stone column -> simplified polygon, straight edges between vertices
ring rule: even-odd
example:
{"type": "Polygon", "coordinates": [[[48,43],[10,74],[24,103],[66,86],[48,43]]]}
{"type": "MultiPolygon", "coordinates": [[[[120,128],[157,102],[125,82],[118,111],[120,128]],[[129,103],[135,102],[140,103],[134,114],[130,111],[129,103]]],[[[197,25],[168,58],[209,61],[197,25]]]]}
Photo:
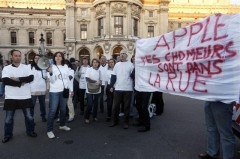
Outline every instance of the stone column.
{"type": "Polygon", "coordinates": [[[75,6],[74,2],[68,3],[69,1],[66,4],[66,40],[69,41],[74,41],[75,39],[75,6]]]}
{"type": "Polygon", "coordinates": [[[64,39],[62,31],[63,30],[57,29],[54,31],[54,37],[53,35],[54,39],[54,46],[59,47],[59,46],[62,47],[63,45],[63,37],[64,39]]]}
{"type": "Polygon", "coordinates": [[[69,51],[67,53],[75,55],[75,44],[76,40],[75,35],[75,24],[76,26],[75,21],[75,0],[67,0],[66,3],[66,43],[67,49],[65,50],[69,51]],[[72,50],[68,49],[69,48],[71,48],[71,49],[72,50]],[[70,47],[74,47],[72,48],[70,47]]]}
{"type": "Polygon", "coordinates": [[[127,9],[127,18],[126,16],[127,20],[127,32],[125,32],[127,36],[127,37],[131,37],[132,33],[133,35],[132,30],[132,17],[131,19],[132,11],[131,12],[132,3],[130,2],[128,2],[127,9]]]}
{"type": "Polygon", "coordinates": [[[17,33],[17,45],[23,46],[26,45],[24,46],[29,45],[28,40],[28,34],[25,29],[22,28],[18,30],[17,33]]]}
{"type": "Polygon", "coordinates": [[[111,26],[110,22],[111,18],[110,9],[110,2],[105,2],[106,6],[106,13],[105,22],[104,29],[105,35],[109,38],[110,38],[111,32],[111,26]]]}
{"type": "Polygon", "coordinates": [[[160,28],[159,33],[160,33],[159,35],[166,33],[167,33],[168,29],[168,10],[169,10],[168,6],[170,2],[170,0],[162,0],[159,6],[159,11],[158,9],[159,15],[159,23],[160,25],[159,30],[160,28]]]}
{"type": "Polygon", "coordinates": [[[147,36],[147,28],[146,30],[147,26],[144,22],[145,22],[145,10],[146,9],[142,8],[140,17],[141,17],[140,21],[141,20],[139,24],[140,25],[139,30],[140,30],[139,33],[140,36],[145,37],[147,36]]]}

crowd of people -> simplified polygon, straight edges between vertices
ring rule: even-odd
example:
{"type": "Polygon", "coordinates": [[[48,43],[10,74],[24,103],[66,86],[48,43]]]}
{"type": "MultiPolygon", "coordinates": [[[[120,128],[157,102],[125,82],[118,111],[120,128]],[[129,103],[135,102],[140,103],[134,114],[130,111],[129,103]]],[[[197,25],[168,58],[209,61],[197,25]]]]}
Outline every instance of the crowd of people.
{"type": "MultiPolygon", "coordinates": [[[[21,52],[18,50],[11,50],[11,56],[12,64],[6,65],[3,70],[2,79],[6,86],[5,95],[4,110],[6,110],[6,116],[4,130],[5,130],[3,143],[9,142],[13,135],[13,119],[15,110],[22,109],[25,117],[27,131],[27,135],[33,137],[37,137],[37,134],[34,130],[35,125],[34,118],[34,110],[38,98],[39,103],[40,113],[42,122],[47,122],[47,134],[48,138],[55,138],[54,129],[54,120],[58,121],[60,130],[69,131],[72,129],[65,124],[74,120],[76,109],[80,109],[80,115],[82,115],[86,124],[88,124],[93,121],[98,121],[98,110],[101,114],[106,112],[106,122],[112,122],[108,127],[113,127],[119,124],[119,114],[124,114],[123,119],[123,128],[128,130],[130,117],[134,116],[137,118],[133,125],[142,127],[138,132],[145,132],[150,130],[150,121],[148,111],[148,106],[151,92],[146,92],[147,96],[143,95],[145,100],[142,102],[141,92],[134,90],[134,82],[135,76],[134,65],[135,57],[133,56],[129,62],[128,57],[128,53],[123,49],[117,59],[108,59],[102,55],[100,59],[92,58],[90,65],[88,57],[83,57],[81,62],[72,58],[65,60],[63,52],[57,52],[53,55],[52,62],[46,70],[40,69],[38,62],[41,56],[36,54],[33,58],[31,64],[27,65],[21,63],[21,52]],[[49,103],[48,114],[46,107],[46,95],[49,95],[49,103]],[[136,107],[137,113],[133,114],[134,107],[136,107]]],[[[163,111],[164,102],[160,103],[156,101],[157,109],[163,111]]],[[[157,116],[161,114],[156,111],[157,116]]],[[[158,93],[156,91],[153,96],[158,93]]]]}
{"type": "MultiPolygon", "coordinates": [[[[26,132],[29,137],[37,137],[35,130],[34,109],[38,98],[42,122],[47,122],[47,137],[51,139],[55,138],[54,128],[55,118],[59,123],[59,130],[68,131],[72,129],[65,124],[68,122],[73,122],[74,120],[76,109],[80,109],[80,113],[83,117],[83,121],[87,124],[98,121],[98,111],[104,114],[106,108],[106,122],[111,122],[108,127],[115,127],[121,123],[120,114],[124,113],[122,124],[123,129],[129,129],[129,121],[133,113],[135,107],[138,113],[133,116],[137,118],[133,123],[134,126],[140,126],[137,132],[145,132],[150,131],[151,127],[148,107],[149,103],[156,103],[156,115],[160,115],[164,112],[163,92],[141,92],[134,89],[135,73],[135,57],[131,56],[131,61],[128,60],[128,55],[127,51],[123,49],[117,59],[108,59],[104,56],[98,59],[94,57],[89,65],[89,60],[86,56],[80,61],[74,59],[66,60],[62,52],[57,52],[52,56],[53,63],[45,70],[40,69],[38,65],[39,55],[35,55],[32,64],[26,65],[21,63],[21,52],[18,50],[10,50],[12,63],[4,67],[2,74],[2,80],[5,86],[5,94],[4,109],[6,113],[4,128],[4,137],[2,142],[5,143],[11,140],[13,136],[14,114],[16,109],[22,109],[25,118],[26,132]],[[46,111],[46,95],[49,95],[49,103],[48,114],[46,111]]],[[[224,103],[218,101],[214,102],[205,102],[205,112],[208,136],[208,143],[207,152],[198,156],[203,159],[211,159],[219,157],[220,146],[223,149],[223,159],[234,159],[234,154],[235,142],[233,133],[231,129],[231,118],[233,103],[224,103]]]]}

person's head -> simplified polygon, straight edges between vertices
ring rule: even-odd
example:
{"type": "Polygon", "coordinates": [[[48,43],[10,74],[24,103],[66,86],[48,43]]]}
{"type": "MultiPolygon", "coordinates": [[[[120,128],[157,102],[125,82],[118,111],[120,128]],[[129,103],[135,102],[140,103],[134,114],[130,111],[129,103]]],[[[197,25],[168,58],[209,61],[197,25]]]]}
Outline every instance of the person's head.
{"type": "Polygon", "coordinates": [[[104,56],[101,56],[100,61],[101,64],[106,64],[107,58],[106,60],[106,56],[102,55],[104,56]]]}
{"type": "Polygon", "coordinates": [[[75,60],[75,64],[77,68],[78,66],[79,68],[80,64],[79,60],[75,60]]]}
{"type": "Polygon", "coordinates": [[[68,60],[65,60],[65,64],[70,68],[73,69],[72,63],[68,60]]]}
{"type": "Polygon", "coordinates": [[[75,63],[76,59],[75,61],[75,58],[72,57],[69,59],[70,63],[73,63],[71,64],[75,63]]]}
{"type": "Polygon", "coordinates": [[[121,58],[119,54],[117,57],[117,62],[120,62],[121,60],[121,58]]]}
{"type": "Polygon", "coordinates": [[[123,49],[123,50],[120,51],[120,57],[122,62],[128,61],[127,60],[127,56],[128,58],[127,51],[123,49]]]}
{"type": "Polygon", "coordinates": [[[40,55],[36,54],[35,54],[32,59],[32,62],[31,66],[34,67],[36,68],[34,69],[41,70],[38,66],[37,64],[40,58],[40,55]]]}
{"type": "Polygon", "coordinates": [[[82,61],[82,65],[86,66],[87,64],[88,66],[88,59],[85,57],[83,57],[82,61]]]}
{"type": "Polygon", "coordinates": [[[13,49],[13,50],[10,51],[12,62],[15,64],[20,64],[21,62],[21,52],[18,50],[13,49]]]}
{"type": "Polygon", "coordinates": [[[133,55],[131,59],[131,61],[134,65],[135,63],[135,55],[133,55]]]}
{"type": "Polygon", "coordinates": [[[100,61],[98,59],[94,58],[92,60],[92,66],[94,69],[98,69],[100,66],[100,61]]]}
{"type": "Polygon", "coordinates": [[[33,56],[32,62],[33,60],[33,64],[37,64],[39,59],[40,59],[40,55],[36,54],[33,56]]]}
{"type": "Polygon", "coordinates": [[[53,64],[58,65],[64,65],[65,64],[65,60],[64,55],[62,52],[59,51],[57,52],[53,55],[53,64]]]}
{"type": "Polygon", "coordinates": [[[114,59],[110,59],[108,62],[108,67],[113,69],[115,65],[115,63],[116,63],[114,59]]]}

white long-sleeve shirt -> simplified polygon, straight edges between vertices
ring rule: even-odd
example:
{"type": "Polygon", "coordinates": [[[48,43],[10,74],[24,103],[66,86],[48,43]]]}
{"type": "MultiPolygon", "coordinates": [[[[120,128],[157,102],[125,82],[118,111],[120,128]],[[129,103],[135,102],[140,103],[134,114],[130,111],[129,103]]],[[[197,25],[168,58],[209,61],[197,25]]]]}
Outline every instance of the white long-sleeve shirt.
{"type": "MultiPolygon", "coordinates": [[[[49,71],[47,75],[48,76],[50,83],[50,88],[49,92],[62,92],[64,88],[65,86],[65,88],[69,88],[70,90],[73,89],[68,87],[71,87],[71,83],[70,85],[69,82],[70,84],[69,75],[73,74],[71,73],[71,69],[66,65],[62,66],[63,65],[52,65],[52,73],[51,77],[49,71]]],[[[73,77],[74,79],[74,75],[72,75],[73,77]]]]}
{"type": "Polygon", "coordinates": [[[31,69],[31,65],[30,65],[31,71],[32,69],[32,74],[34,75],[34,80],[30,83],[31,89],[31,94],[34,95],[45,95],[46,93],[46,81],[47,75],[46,70],[36,70],[35,67],[32,67],[31,69]]]}
{"type": "MultiPolygon", "coordinates": [[[[91,80],[100,81],[101,80],[101,76],[99,68],[98,70],[97,70],[91,67],[87,69],[85,74],[85,78],[90,78],[91,80]]],[[[97,93],[90,93],[93,94],[97,94],[101,93],[101,86],[99,90],[97,93]]],[[[86,93],[89,93],[88,88],[86,83],[86,93]]]]}
{"type": "MultiPolygon", "coordinates": [[[[7,85],[5,87],[5,99],[27,99],[31,98],[31,92],[30,83],[26,83],[20,87],[18,87],[7,85]]],[[[30,67],[24,64],[20,64],[18,67],[14,67],[11,65],[6,66],[3,68],[2,77],[3,78],[8,77],[6,78],[17,77],[15,78],[22,77],[26,77],[32,75],[32,71],[31,71],[30,67]]]]}
{"type": "Polygon", "coordinates": [[[105,85],[106,80],[107,81],[106,77],[106,73],[108,69],[108,64],[103,65],[105,66],[101,65],[100,65],[99,69],[101,74],[101,77],[102,85],[105,85]]]}

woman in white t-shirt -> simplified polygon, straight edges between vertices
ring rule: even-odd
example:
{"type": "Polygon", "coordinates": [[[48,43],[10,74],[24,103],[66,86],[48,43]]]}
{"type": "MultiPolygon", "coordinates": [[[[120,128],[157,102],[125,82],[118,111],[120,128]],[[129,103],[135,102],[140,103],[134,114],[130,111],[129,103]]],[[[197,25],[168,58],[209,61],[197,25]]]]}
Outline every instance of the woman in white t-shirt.
{"type": "Polygon", "coordinates": [[[88,64],[88,58],[84,57],[83,57],[82,61],[82,65],[78,71],[76,71],[75,76],[76,80],[77,78],[79,82],[79,95],[80,109],[81,113],[80,111],[80,115],[84,115],[84,110],[85,106],[84,104],[86,89],[86,84],[85,75],[86,71],[90,66],[88,64]]]}
{"type": "MultiPolygon", "coordinates": [[[[73,95],[74,94],[70,93],[69,96],[67,103],[68,109],[69,110],[68,113],[69,115],[68,122],[72,122],[74,120],[75,112],[73,104],[73,95]]],[[[73,87],[74,73],[74,69],[72,65],[69,60],[65,60],[66,65],[69,67],[69,80],[68,87],[70,92],[72,92],[73,92],[73,87]]]]}
{"type": "MultiPolygon", "coordinates": [[[[68,131],[71,129],[65,125],[66,121],[66,109],[68,97],[67,95],[67,98],[63,96],[63,92],[64,88],[69,89],[69,85],[70,79],[69,81],[70,72],[71,72],[69,67],[65,64],[64,54],[61,52],[56,52],[53,57],[53,64],[48,70],[48,77],[50,82],[49,97],[49,111],[47,123],[47,134],[49,138],[55,138],[55,136],[53,132],[53,126],[55,114],[57,110],[57,109],[59,105],[60,115],[60,125],[59,129],[62,130],[68,131]]],[[[70,92],[71,96],[74,92],[70,92]]]]}
{"type": "Polygon", "coordinates": [[[93,120],[96,121],[97,121],[97,117],[98,103],[99,96],[101,92],[101,82],[100,71],[99,69],[100,63],[98,59],[94,58],[93,60],[92,58],[92,67],[91,67],[87,69],[85,74],[86,84],[87,103],[87,109],[85,113],[85,123],[88,124],[90,123],[89,118],[93,108],[93,120]],[[93,90],[95,86],[96,87],[96,91],[91,90],[92,87],[93,90]],[[92,86],[90,89],[91,84],[92,86]]]}
{"type": "Polygon", "coordinates": [[[34,109],[36,102],[37,98],[38,99],[40,107],[41,116],[42,118],[42,122],[46,122],[47,121],[46,116],[45,95],[46,97],[46,83],[47,75],[46,70],[41,70],[37,65],[37,63],[40,57],[39,55],[35,55],[33,58],[33,62],[30,66],[33,74],[34,76],[34,80],[30,83],[31,89],[31,93],[33,105],[30,109],[31,113],[31,114],[34,118],[34,109]]]}

